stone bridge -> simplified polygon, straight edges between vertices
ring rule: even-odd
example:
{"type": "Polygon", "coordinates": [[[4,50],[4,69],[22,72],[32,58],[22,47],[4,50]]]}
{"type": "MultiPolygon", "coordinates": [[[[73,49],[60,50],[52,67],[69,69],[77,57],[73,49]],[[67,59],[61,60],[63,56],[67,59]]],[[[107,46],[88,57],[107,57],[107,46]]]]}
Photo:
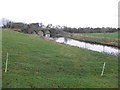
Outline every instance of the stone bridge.
{"type": "Polygon", "coordinates": [[[26,24],[18,22],[16,23],[17,22],[13,23],[9,22],[11,23],[9,23],[4,27],[7,28],[12,28],[12,30],[20,32],[22,32],[30,34],[36,34],[40,36],[41,37],[46,36],[44,37],[49,37],[60,36],[64,33],[62,32],[64,31],[53,28],[41,28],[39,25],[39,23],[36,23],[26,24]]]}
{"type": "Polygon", "coordinates": [[[58,36],[60,33],[60,31],[53,29],[37,29],[39,30],[34,30],[33,29],[32,34],[36,34],[40,36],[41,37],[51,37],[58,36]]]}

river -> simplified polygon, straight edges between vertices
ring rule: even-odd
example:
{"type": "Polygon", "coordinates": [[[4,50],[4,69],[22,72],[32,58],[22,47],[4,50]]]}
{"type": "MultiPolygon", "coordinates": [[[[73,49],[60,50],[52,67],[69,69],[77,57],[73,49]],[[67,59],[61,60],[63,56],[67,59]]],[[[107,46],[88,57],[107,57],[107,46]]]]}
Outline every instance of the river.
{"type": "Polygon", "coordinates": [[[75,46],[80,48],[84,48],[90,50],[99,52],[103,53],[112,54],[110,55],[120,56],[119,51],[119,49],[115,47],[108,46],[96,44],[89,43],[76,40],[68,38],[62,37],[58,37],[56,38],[49,38],[51,39],[57,41],[55,42],[63,43],[68,45],[75,46]]]}

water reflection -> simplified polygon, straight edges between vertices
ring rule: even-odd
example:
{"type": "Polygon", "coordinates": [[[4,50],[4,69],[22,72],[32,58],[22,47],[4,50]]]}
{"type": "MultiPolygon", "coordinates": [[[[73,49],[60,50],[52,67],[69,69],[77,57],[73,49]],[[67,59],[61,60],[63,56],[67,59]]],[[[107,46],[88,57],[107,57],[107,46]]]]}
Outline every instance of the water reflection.
{"type": "Polygon", "coordinates": [[[45,34],[46,39],[47,38],[50,38],[50,34],[45,34]]]}
{"type": "Polygon", "coordinates": [[[88,43],[75,40],[68,38],[60,37],[58,38],[54,38],[55,41],[61,43],[67,44],[72,46],[76,46],[81,48],[85,48],[90,50],[99,52],[103,52],[113,55],[119,56],[119,49],[114,47],[107,46],[95,44],[88,43]]]}

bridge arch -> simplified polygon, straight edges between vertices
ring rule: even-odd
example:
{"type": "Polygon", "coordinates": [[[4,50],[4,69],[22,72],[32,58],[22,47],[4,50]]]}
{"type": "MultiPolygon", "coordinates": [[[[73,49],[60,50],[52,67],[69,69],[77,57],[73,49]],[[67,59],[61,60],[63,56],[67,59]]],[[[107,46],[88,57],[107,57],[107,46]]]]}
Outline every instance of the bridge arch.
{"type": "Polygon", "coordinates": [[[40,29],[36,31],[39,36],[42,37],[47,37],[48,38],[54,36],[56,33],[56,31],[51,29],[40,29]]]}
{"type": "Polygon", "coordinates": [[[49,30],[39,30],[38,33],[38,35],[45,37],[49,37],[47,38],[51,37],[51,31],[49,30]]]}
{"type": "Polygon", "coordinates": [[[45,33],[45,37],[49,37],[47,38],[51,37],[51,32],[48,30],[46,30],[45,33]]]}
{"type": "Polygon", "coordinates": [[[41,29],[40,32],[39,30],[37,34],[41,37],[45,36],[44,35],[44,33],[41,29]]]}

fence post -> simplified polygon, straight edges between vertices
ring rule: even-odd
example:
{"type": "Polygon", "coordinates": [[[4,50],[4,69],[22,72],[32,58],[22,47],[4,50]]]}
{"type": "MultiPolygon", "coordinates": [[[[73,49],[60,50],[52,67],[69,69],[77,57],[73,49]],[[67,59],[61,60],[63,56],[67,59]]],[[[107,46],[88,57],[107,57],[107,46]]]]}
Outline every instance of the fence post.
{"type": "Polygon", "coordinates": [[[104,62],[101,74],[101,78],[102,77],[104,73],[105,65],[107,63],[104,62]]]}
{"type": "Polygon", "coordinates": [[[7,52],[6,64],[5,68],[5,72],[7,72],[7,68],[8,60],[8,54],[7,52]]]}

